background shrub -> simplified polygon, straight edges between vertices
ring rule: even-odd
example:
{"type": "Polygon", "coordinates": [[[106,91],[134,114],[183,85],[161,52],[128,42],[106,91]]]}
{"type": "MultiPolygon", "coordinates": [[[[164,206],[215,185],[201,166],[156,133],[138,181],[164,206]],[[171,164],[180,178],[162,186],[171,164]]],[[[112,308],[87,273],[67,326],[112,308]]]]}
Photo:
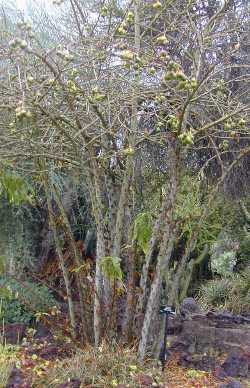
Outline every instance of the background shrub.
{"type": "Polygon", "coordinates": [[[0,286],[1,290],[0,295],[1,300],[0,319],[4,319],[5,323],[22,323],[29,324],[35,316],[35,313],[39,312],[44,313],[57,304],[50,290],[44,285],[40,285],[30,281],[21,282],[17,280],[10,279],[6,277],[2,277],[0,280],[0,286]]]}

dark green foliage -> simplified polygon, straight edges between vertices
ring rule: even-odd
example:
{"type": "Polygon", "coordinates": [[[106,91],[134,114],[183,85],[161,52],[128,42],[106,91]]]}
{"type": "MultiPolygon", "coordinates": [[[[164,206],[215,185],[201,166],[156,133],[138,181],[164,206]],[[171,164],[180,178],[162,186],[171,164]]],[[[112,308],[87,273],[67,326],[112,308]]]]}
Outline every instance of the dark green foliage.
{"type": "Polygon", "coordinates": [[[26,306],[16,299],[4,299],[6,300],[2,300],[0,312],[0,319],[6,323],[19,323],[30,324],[30,323],[34,317],[34,314],[26,308],[26,306]]]}
{"type": "Polygon", "coordinates": [[[0,318],[9,323],[30,323],[33,318],[34,320],[36,312],[45,313],[52,307],[56,305],[56,301],[48,288],[44,285],[39,285],[30,281],[20,282],[15,280],[2,277],[0,280],[1,293],[0,294],[1,303],[0,318]]]}
{"type": "Polygon", "coordinates": [[[250,263],[250,234],[249,232],[249,236],[244,236],[244,237],[240,243],[239,257],[240,261],[244,264],[250,263]]]}

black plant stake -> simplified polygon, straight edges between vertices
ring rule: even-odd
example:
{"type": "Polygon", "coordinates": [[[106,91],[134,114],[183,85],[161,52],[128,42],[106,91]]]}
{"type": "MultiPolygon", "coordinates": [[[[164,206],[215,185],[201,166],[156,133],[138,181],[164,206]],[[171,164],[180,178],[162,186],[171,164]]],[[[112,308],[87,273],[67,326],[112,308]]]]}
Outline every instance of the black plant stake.
{"type": "Polygon", "coordinates": [[[165,365],[167,358],[167,354],[166,350],[167,340],[168,322],[168,319],[170,315],[175,315],[175,312],[173,307],[171,306],[162,306],[160,309],[160,314],[164,314],[165,316],[165,322],[164,335],[164,339],[161,347],[159,359],[161,363],[162,367],[162,371],[164,371],[165,365]]]}

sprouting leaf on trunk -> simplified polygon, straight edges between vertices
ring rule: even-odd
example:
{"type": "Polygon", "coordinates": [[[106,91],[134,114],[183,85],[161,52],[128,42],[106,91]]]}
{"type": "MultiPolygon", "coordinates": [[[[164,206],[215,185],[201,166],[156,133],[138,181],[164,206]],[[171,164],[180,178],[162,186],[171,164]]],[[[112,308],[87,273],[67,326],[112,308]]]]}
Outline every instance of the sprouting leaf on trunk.
{"type": "Polygon", "coordinates": [[[152,214],[148,212],[142,212],[144,213],[139,213],[135,219],[134,224],[133,239],[137,241],[140,247],[144,253],[145,254],[147,253],[148,247],[152,232],[152,214]]]}
{"type": "Polygon", "coordinates": [[[71,270],[70,271],[70,272],[75,273],[83,272],[90,269],[90,264],[87,262],[83,264],[78,267],[74,268],[71,270]]]}
{"type": "Polygon", "coordinates": [[[5,271],[6,261],[5,256],[1,255],[0,258],[0,275],[4,273],[5,271]]]}
{"type": "Polygon", "coordinates": [[[12,296],[12,292],[8,287],[2,286],[4,287],[0,287],[0,300],[5,299],[10,299],[12,296]]]}
{"type": "Polygon", "coordinates": [[[106,275],[108,279],[113,280],[122,280],[123,276],[123,273],[120,265],[121,259],[117,257],[107,256],[106,256],[102,258],[101,263],[102,270],[105,275],[106,275]]]}
{"type": "Polygon", "coordinates": [[[32,202],[33,191],[30,185],[26,182],[24,178],[17,174],[13,173],[2,171],[0,173],[0,191],[2,195],[5,195],[10,204],[19,205],[25,202],[32,202]]]}

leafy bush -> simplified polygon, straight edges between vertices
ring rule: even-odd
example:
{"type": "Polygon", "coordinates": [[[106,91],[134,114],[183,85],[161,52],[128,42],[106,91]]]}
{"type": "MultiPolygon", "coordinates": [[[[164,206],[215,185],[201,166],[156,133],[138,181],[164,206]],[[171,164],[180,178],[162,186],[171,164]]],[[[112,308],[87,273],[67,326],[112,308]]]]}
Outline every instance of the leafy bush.
{"type": "Polygon", "coordinates": [[[240,274],[234,274],[231,278],[221,279],[217,279],[209,281],[205,284],[200,287],[199,294],[199,301],[204,308],[213,308],[211,307],[223,308],[234,313],[249,313],[250,309],[250,270],[247,270],[240,274]]]}
{"type": "Polygon", "coordinates": [[[9,323],[20,323],[29,324],[34,316],[32,312],[28,310],[24,304],[20,303],[20,301],[16,299],[6,299],[1,301],[0,316],[0,321],[4,320],[4,322],[9,323]]]}
{"type": "Polygon", "coordinates": [[[233,271],[237,262],[236,257],[236,252],[234,251],[228,251],[223,253],[217,257],[212,259],[211,262],[211,268],[213,272],[219,275],[224,276],[231,276],[233,273],[233,271]]]}
{"type": "MultiPolygon", "coordinates": [[[[181,224],[181,233],[180,237],[185,237],[186,242],[190,239],[194,230],[200,222],[200,218],[206,208],[208,202],[209,194],[208,192],[204,192],[200,179],[195,179],[188,175],[182,177],[181,189],[178,193],[177,200],[177,207],[174,216],[181,224]]],[[[213,205],[209,217],[203,220],[202,225],[200,226],[196,249],[198,253],[202,252],[204,245],[208,244],[210,245],[215,242],[223,226],[223,219],[222,215],[225,205],[225,200],[222,207],[219,198],[213,205]]]]}
{"type": "Polygon", "coordinates": [[[21,282],[15,280],[2,277],[0,280],[0,286],[1,290],[0,295],[1,300],[0,319],[4,319],[5,322],[10,323],[24,323],[28,324],[34,317],[36,312],[47,312],[52,306],[56,305],[56,301],[50,291],[46,286],[37,284],[29,281],[21,282]]]}
{"type": "Polygon", "coordinates": [[[240,258],[240,261],[246,264],[250,262],[250,234],[249,236],[245,236],[241,239],[240,246],[239,254],[240,258]]]}

